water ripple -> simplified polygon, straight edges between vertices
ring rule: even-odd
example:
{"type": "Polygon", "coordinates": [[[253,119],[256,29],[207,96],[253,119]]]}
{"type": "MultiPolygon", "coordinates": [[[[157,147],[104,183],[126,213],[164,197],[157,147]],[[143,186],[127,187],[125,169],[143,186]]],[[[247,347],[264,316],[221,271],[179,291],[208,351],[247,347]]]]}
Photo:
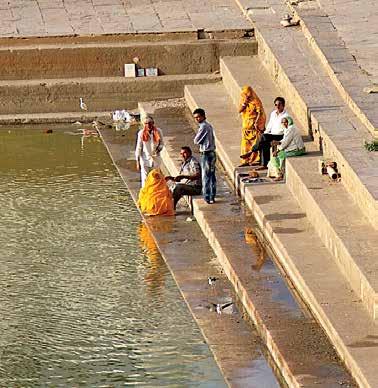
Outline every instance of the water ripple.
{"type": "Polygon", "coordinates": [[[0,261],[0,345],[1,352],[0,386],[89,386],[104,387],[125,385],[156,386],[224,386],[224,382],[164,263],[140,222],[139,214],[101,144],[97,142],[89,143],[81,151],[79,138],[56,131],[50,137],[38,132],[20,130],[16,135],[0,132],[0,146],[4,162],[0,167],[0,242],[2,246],[0,261]],[[21,150],[25,158],[14,158],[21,150]]]}

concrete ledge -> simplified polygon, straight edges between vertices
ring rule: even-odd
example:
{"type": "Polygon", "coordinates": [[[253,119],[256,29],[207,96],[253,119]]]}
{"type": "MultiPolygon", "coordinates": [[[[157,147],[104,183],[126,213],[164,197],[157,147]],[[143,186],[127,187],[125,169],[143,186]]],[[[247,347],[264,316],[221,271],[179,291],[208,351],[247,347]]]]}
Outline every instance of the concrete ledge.
{"type": "Polygon", "coordinates": [[[54,113],[24,114],[0,115],[0,125],[5,126],[13,125],[30,124],[44,124],[67,123],[73,123],[77,121],[84,123],[90,123],[98,119],[105,120],[109,120],[111,111],[106,112],[70,112],[54,113]]]}
{"type": "Polygon", "coordinates": [[[111,111],[117,109],[129,109],[135,107],[138,101],[157,99],[165,99],[183,96],[184,85],[202,83],[215,82],[221,79],[220,75],[208,74],[186,74],[182,75],[175,75],[152,77],[129,78],[121,77],[102,77],[46,80],[18,81],[0,81],[0,115],[16,114],[53,113],[80,111],[79,98],[83,97],[90,111],[111,111]]]}
{"type": "Polygon", "coordinates": [[[86,43],[34,44],[12,47],[0,46],[0,65],[3,70],[0,75],[0,80],[43,79],[90,77],[122,77],[124,73],[124,63],[133,63],[134,57],[139,59],[138,65],[143,68],[154,67],[158,68],[161,75],[194,74],[211,73],[219,69],[219,57],[227,55],[252,55],[257,53],[257,44],[255,38],[246,38],[242,39],[207,39],[183,41],[176,40],[160,42],[114,42],[110,43],[100,42],[86,43]]]}

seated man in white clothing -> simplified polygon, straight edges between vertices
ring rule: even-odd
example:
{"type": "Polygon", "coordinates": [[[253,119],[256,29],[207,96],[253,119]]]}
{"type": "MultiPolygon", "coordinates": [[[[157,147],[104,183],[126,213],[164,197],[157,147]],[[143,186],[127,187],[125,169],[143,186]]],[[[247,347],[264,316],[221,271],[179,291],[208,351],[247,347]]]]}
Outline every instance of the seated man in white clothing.
{"type": "Polygon", "coordinates": [[[273,140],[272,145],[278,148],[273,151],[272,156],[273,156],[268,165],[268,176],[270,176],[273,169],[276,175],[275,180],[278,181],[282,180],[284,176],[285,159],[289,157],[298,156],[305,154],[305,147],[302,138],[291,117],[287,116],[282,119],[282,125],[284,132],[282,141],[273,140]]]}
{"type": "Polygon", "coordinates": [[[198,161],[192,154],[191,148],[187,146],[182,146],[180,153],[182,159],[182,163],[180,169],[179,175],[175,177],[168,176],[164,179],[168,180],[172,180],[175,182],[177,182],[173,190],[174,208],[175,210],[178,200],[179,202],[180,198],[186,195],[200,195],[202,191],[202,186],[201,169],[200,165],[198,161]]]}
{"type": "Polygon", "coordinates": [[[285,109],[285,99],[282,97],[277,97],[274,101],[275,109],[270,115],[269,121],[263,134],[259,142],[252,148],[252,152],[260,151],[260,156],[261,166],[256,168],[255,170],[266,169],[270,159],[270,150],[272,141],[280,141],[283,137],[283,130],[281,122],[283,118],[289,116],[289,115],[285,109]]]}

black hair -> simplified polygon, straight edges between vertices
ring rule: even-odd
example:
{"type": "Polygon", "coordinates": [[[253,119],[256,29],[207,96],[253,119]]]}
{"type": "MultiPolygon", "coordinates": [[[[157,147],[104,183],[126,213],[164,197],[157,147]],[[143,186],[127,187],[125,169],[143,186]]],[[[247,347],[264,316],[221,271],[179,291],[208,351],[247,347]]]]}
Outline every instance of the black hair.
{"type": "Polygon", "coordinates": [[[182,145],[181,150],[188,152],[191,156],[192,155],[192,151],[190,147],[188,146],[183,146],[182,145]]]}
{"type": "Polygon", "coordinates": [[[202,116],[202,117],[206,117],[205,110],[201,108],[197,108],[193,111],[193,115],[198,114],[202,116]]]}
{"type": "Polygon", "coordinates": [[[284,105],[282,106],[285,106],[285,99],[282,97],[276,97],[274,101],[274,103],[279,102],[280,102],[284,105]]]}

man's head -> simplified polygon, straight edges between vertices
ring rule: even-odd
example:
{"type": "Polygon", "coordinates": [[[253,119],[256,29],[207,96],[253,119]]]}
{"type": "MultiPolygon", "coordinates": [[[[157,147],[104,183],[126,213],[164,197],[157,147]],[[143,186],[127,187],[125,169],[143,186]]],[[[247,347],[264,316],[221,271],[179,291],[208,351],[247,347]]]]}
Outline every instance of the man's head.
{"type": "Polygon", "coordinates": [[[291,117],[287,116],[288,117],[283,117],[281,121],[282,125],[286,128],[289,128],[287,127],[293,125],[293,119],[291,117]]]}
{"type": "Polygon", "coordinates": [[[154,121],[152,117],[150,116],[146,116],[146,117],[143,122],[145,127],[146,127],[151,130],[154,128],[154,121]]]}
{"type": "Polygon", "coordinates": [[[282,113],[284,111],[285,107],[285,99],[282,97],[277,97],[274,101],[275,108],[278,113],[282,113]]]}
{"type": "Polygon", "coordinates": [[[184,161],[188,160],[192,155],[192,151],[190,147],[186,146],[183,146],[181,149],[180,154],[184,161]]]}
{"type": "Polygon", "coordinates": [[[195,120],[199,123],[204,122],[202,121],[206,120],[206,115],[204,109],[200,108],[198,108],[193,111],[193,116],[195,120]]]}

